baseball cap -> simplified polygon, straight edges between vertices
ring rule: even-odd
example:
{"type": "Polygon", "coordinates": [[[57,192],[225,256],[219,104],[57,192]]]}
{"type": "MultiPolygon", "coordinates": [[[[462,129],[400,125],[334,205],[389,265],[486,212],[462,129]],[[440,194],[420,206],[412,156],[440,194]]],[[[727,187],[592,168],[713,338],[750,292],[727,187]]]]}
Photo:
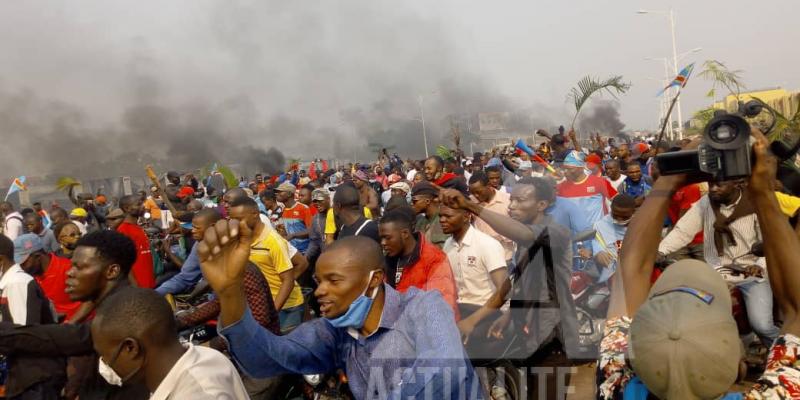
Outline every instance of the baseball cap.
{"type": "Polygon", "coordinates": [[[648,145],[644,143],[638,143],[633,146],[631,153],[635,158],[639,158],[642,154],[646,153],[649,149],[648,145]]]}
{"type": "Polygon", "coordinates": [[[411,192],[413,196],[421,195],[438,196],[439,194],[439,190],[429,182],[425,181],[422,181],[415,184],[411,192]]]}
{"type": "Polygon", "coordinates": [[[311,197],[312,201],[318,201],[325,200],[325,198],[330,195],[328,195],[328,191],[324,189],[319,188],[314,190],[313,189],[311,197]]]}
{"type": "Polygon", "coordinates": [[[114,208],[107,213],[106,219],[114,219],[124,217],[124,212],[119,208],[114,208]]]}
{"type": "Polygon", "coordinates": [[[28,257],[33,253],[37,251],[43,250],[43,246],[41,238],[38,235],[29,233],[18,236],[14,241],[14,263],[19,264],[25,262],[28,257]]]}
{"type": "Polygon", "coordinates": [[[354,177],[360,180],[365,181],[369,181],[369,177],[368,177],[367,173],[362,170],[359,170],[355,172],[354,177]]]}
{"type": "Polygon", "coordinates": [[[586,164],[584,160],[584,154],[574,150],[569,152],[567,156],[566,156],[562,165],[564,166],[575,167],[585,168],[586,164]]]}
{"type": "Polygon", "coordinates": [[[696,260],[682,260],[667,268],[651,288],[646,302],[639,308],[632,321],[630,329],[630,358],[634,370],[650,391],[660,398],[716,398],[725,393],[737,378],[741,351],[741,346],[736,323],[731,313],[732,306],[729,289],[719,273],[707,264],[696,260]]]}
{"type": "Polygon", "coordinates": [[[602,161],[600,157],[596,154],[592,153],[587,156],[585,160],[587,164],[587,166],[597,166],[602,164],[602,161]]]}
{"type": "Polygon", "coordinates": [[[403,191],[404,193],[408,193],[411,192],[411,188],[409,184],[405,182],[397,182],[391,185],[390,184],[390,189],[395,189],[403,191]]]}
{"type": "Polygon", "coordinates": [[[70,213],[70,217],[86,217],[88,216],[88,212],[83,208],[79,207],[72,209],[70,213]]]}
{"type": "Polygon", "coordinates": [[[194,195],[194,189],[190,186],[185,186],[180,189],[180,191],[175,195],[179,198],[185,198],[185,197],[194,195]]]}
{"type": "Polygon", "coordinates": [[[288,182],[284,182],[279,185],[275,190],[275,191],[280,192],[289,192],[293,193],[296,191],[296,187],[292,184],[288,182]]]}

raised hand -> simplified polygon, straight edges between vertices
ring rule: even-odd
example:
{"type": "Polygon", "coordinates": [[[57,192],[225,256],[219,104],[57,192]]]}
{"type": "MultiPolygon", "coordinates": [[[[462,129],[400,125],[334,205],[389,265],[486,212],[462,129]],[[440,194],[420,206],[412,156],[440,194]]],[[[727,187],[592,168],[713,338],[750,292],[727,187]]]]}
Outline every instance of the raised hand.
{"type": "Polygon", "coordinates": [[[443,204],[448,207],[455,209],[462,209],[467,210],[470,204],[469,202],[463,194],[457,190],[453,189],[440,189],[440,199],[443,204]]]}
{"type": "Polygon", "coordinates": [[[199,244],[198,250],[202,272],[212,289],[220,296],[232,293],[241,293],[245,269],[250,253],[250,247],[252,239],[252,231],[246,224],[237,220],[221,220],[205,231],[203,240],[199,244]]]}
{"type": "Polygon", "coordinates": [[[748,187],[751,191],[774,192],[777,166],[777,159],[769,153],[769,141],[760,130],[753,128],[751,131],[751,135],[755,141],[752,146],[752,148],[755,159],[752,169],[748,187]]]}

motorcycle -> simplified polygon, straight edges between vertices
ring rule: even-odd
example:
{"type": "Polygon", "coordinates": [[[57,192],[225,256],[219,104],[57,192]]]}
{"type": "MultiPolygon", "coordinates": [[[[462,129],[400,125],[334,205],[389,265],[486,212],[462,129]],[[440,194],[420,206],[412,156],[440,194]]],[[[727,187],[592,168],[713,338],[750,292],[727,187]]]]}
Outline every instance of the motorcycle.
{"type": "MultiPolygon", "coordinates": [[[[579,254],[575,254],[573,263],[577,268],[572,275],[570,287],[575,306],[578,328],[578,340],[582,352],[588,356],[596,352],[597,346],[602,339],[604,327],[610,296],[609,288],[606,281],[601,281],[601,268],[591,258],[585,259],[579,254]]],[[[577,243],[579,251],[582,247],[581,242],[592,239],[597,231],[589,230],[577,234],[572,240],[577,243]]]]}

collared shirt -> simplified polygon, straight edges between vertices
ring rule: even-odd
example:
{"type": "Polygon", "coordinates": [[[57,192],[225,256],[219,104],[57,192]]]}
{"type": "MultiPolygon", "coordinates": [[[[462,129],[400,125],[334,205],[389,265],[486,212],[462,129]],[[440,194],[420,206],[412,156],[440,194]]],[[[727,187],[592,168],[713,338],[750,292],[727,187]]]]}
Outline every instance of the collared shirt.
{"type": "Polygon", "coordinates": [[[155,289],[160,295],[173,294],[179,294],[187,292],[196,285],[202,276],[198,254],[198,248],[199,242],[196,242],[192,247],[188,256],[184,262],[179,273],[175,275],[155,289]]]}
{"type": "Polygon", "coordinates": [[[150,400],[187,399],[197,400],[208,399],[248,399],[249,396],[233,364],[222,353],[207,347],[189,345],[188,349],[176,362],[151,396],[150,400]]]}
{"type": "MultiPolygon", "coordinates": [[[[480,231],[487,234],[499,242],[503,247],[506,260],[512,260],[516,247],[515,242],[499,234],[487,223],[479,215],[474,221],[474,226],[480,231]]],[[[508,210],[510,203],[510,196],[507,192],[499,190],[495,190],[495,196],[487,203],[480,202],[484,209],[497,213],[504,216],[508,216],[508,210]]]]}
{"type": "Polygon", "coordinates": [[[447,255],[455,278],[458,291],[458,303],[469,304],[483,306],[497,289],[491,278],[491,273],[498,269],[507,267],[503,249],[499,242],[488,235],[470,226],[460,242],[451,236],[445,243],[443,250],[447,255]]]}
{"type": "MultiPolygon", "coordinates": [[[[288,247],[288,242],[274,230],[265,226],[260,236],[252,242],[249,260],[255,264],[264,275],[268,282],[274,299],[279,293],[282,282],[280,274],[293,269],[288,247]]],[[[304,301],[299,286],[295,284],[289,296],[286,300],[282,308],[289,308],[302,305],[304,301]]]]}
{"type": "Polygon", "coordinates": [[[261,378],[287,373],[300,374],[315,374],[344,367],[353,396],[358,399],[400,399],[429,397],[434,399],[449,398],[482,398],[475,374],[465,352],[450,308],[437,292],[426,292],[411,287],[404,295],[384,284],[385,300],[378,329],[367,337],[352,337],[346,328],[336,328],[323,318],[303,323],[286,336],[277,336],[258,326],[248,309],[240,320],[226,327],[220,327],[220,334],[228,341],[230,352],[241,369],[250,376],[261,378]]]}
{"type": "MultiPolygon", "coordinates": [[[[736,241],[735,245],[728,243],[726,238],[722,239],[726,241],[723,245],[723,254],[718,254],[716,249],[714,235],[714,223],[716,219],[709,197],[705,195],[689,209],[677,223],[672,231],[661,241],[658,251],[663,254],[669,254],[689,244],[699,231],[703,231],[704,237],[703,249],[705,261],[719,271],[722,266],[731,264],[734,258],[742,256],[735,261],[743,265],[758,265],[765,267],[765,259],[749,254],[753,244],[761,240],[760,227],[755,213],[747,215],[730,223],[729,227],[736,241]]],[[[731,282],[741,282],[747,280],[755,280],[762,281],[766,278],[744,277],[740,275],[732,275],[728,273],[722,273],[723,278],[731,282]]],[[[741,198],[741,196],[734,204],[720,206],[720,213],[726,217],[730,216],[741,198]]]]}

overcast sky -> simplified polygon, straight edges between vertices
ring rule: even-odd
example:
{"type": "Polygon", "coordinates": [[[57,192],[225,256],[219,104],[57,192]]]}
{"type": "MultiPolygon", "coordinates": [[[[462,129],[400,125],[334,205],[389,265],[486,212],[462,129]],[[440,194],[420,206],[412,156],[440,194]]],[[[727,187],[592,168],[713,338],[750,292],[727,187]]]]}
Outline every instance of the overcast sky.
{"type": "MultiPolygon", "coordinates": [[[[797,22],[798,0],[750,1],[634,1],[630,0],[510,1],[417,0],[317,1],[212,1],[206,0],[136,1],[2,1],[0,8],[0,129],[13,145],[58,134],[63,118],[50,116],[53,103],[72,112],[75,135],[81,139],[83,130],[131,132],[118,126],[128,108],[136,104],[157,104],[178,109],[199,102],[224,109],[229,120],[220,133],[262,129],[273,146],[299,153],[301,145],[279,133],[313,131],[318,135],[291,137],[310,141],[320,139],[319,131],[346,134],[381,119],[395,119],[394,132],[415,129],[416,94],[437,91],[426,99],[426,120],[440,120],[450,112],[505,111],[533,106],[538,118],[566,125],[571,112],[564,96],[582,76],[589,74],[602,78],[619,74],[635,86],[620,99],[621,118],[629,129],[654,128],[658,114],[657,92],[662,84],[647,78],[663,78],[663,64],[643,58],[672,56],[668,19],[661,15],[636,15],[636,9],[676,10],[678,53],[702,47],[679,64],[715,58],[743,71],[744,81],[752,88],[779,86],[794,90],[800,89],[800,26],[797,22]],[[343,117],[347,110],[356,110],[362,120],[343,117]],[[13,115],[19,111],[32,114],[23,121],[13,115]]],[[[693,111],[711,102],[705,97],[710,85],[696,76],[684,91],[683,114],[687,120],[693,111]]],[[[15,160],[7,145],[0,157],[15,160]]]]}

